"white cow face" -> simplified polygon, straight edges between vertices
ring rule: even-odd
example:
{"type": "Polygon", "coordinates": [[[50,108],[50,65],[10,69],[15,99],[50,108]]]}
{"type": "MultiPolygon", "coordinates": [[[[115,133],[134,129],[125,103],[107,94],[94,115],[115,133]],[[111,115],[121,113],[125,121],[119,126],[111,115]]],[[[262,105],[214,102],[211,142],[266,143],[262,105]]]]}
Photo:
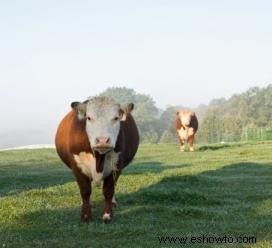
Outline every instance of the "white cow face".
{"type": "Polygon", "coordinates": [[[91,146],[93,150],[103,154],[114,149],[118,136],[120,129],[120,122],[125,120],[127,114],[133,110],[134,105],[131,103],[121,107],[116,101],[110,98],[106,97],[94,97],[83,103],[75,102],[71,104],[72,108],[77,111],[79,119],[84,119],[86,122],[86,130],[89,140],[91,146]]]}

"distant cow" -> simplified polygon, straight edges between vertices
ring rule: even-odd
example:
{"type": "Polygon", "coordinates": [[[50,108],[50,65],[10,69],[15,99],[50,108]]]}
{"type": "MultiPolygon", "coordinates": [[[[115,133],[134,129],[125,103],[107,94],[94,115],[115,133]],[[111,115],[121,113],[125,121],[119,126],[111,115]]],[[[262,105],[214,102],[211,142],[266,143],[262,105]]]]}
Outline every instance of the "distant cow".
{"type": "Polygon", "coordinates": [[[71,168],[77,181],[82,199],[81,216],[82,220],[88,222],[91,218],[91,206],[90,202],[91,190],[91,182],[98,184],[103,183],[103,192],[105,200],[102,220],[106,223],[111,220],[113,204],[116,203],[114,197],[115,185],[122,170],[125,167],[130,163],[137,151],[139,143],[139,137],[137,128],[134,119],[130,113],[134,107],[132,103],[122,106],[112,99],[107,97],[93,97],[84,102],[73,102],[71,106],[73,110],[68,113],[61,122],[58,128],[55,141],[57,152],[64,163],[71,168]]]}
{"type": "Polygon", "coordinates": [[[178,136],[180,143],[180,151],[184,152],[185,148],[185,142],[187,141],[189,145],[189,149],[190,151],[194,151],[193,145],[194,141],[195,133],[197,132],[198,128],[198,121],[196,116],[194,112],[186,110],[182,110],[176,113],[175,127],[178,135],[178,136]]]}

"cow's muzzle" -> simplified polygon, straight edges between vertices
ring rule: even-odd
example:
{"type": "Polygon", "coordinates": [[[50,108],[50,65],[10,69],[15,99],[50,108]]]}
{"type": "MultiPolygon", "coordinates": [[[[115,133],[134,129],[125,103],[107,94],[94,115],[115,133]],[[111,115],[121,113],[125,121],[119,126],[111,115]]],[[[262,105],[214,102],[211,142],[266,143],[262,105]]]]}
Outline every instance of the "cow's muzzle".
{"type": "Polygon", "coordinates": [[[95,140],[95,145],[93,146],[93,150],[96,151],[101,154],[104,154],[114,149],[113,145],[112,144],[111,139],[108,137],[97,137],[95,140]]]}
{"type": "Polygon", "coordinates": [[[94,145],[93,150],[99,153],[100,154],[104,154],[108,152],[113,150],[115,148],[111,146],[95,146],[94,145]]]}

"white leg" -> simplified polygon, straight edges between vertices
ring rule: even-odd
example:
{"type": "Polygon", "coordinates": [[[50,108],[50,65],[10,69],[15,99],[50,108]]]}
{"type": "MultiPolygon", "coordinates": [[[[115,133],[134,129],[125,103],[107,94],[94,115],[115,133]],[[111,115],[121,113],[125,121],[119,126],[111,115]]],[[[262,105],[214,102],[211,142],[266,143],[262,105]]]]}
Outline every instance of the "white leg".
{"type": "Polygon", "coordinates": [[[103,221],[106,223],[110,221],[111,219],[110,213],[104,213],[103,216],[103,221]]]}

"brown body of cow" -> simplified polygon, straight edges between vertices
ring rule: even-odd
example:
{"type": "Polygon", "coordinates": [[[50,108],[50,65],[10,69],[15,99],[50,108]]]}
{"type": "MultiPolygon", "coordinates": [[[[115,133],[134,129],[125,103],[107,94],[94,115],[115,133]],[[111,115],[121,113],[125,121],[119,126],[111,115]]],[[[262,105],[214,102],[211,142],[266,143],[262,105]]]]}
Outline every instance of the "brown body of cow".
{"type": "Polygon", "coordinates": [[[193,145],[194,143],[195,135],[198,129],[198,121],[196,116],[194,112],[186,110],[182,110],[176,113],[175,126],[180,144],[180,151],[185,151],[185,143],[188,142],[190,151],[194,151],[193,145]]]}
{"type": "Polygon", "coordinates": [[[115,199],[114,196],[115,185],[123,168],[127,166],[132,160],[137,151],[139,143],[139,137],[137,128],[134,119],[130,113],[127,114],[125,121],[120,121],[120,128],[114,148],[112,151],[102,154],[94,150],[91,146],[90,140],[86,130],[86,115],[84,119],[79,119],[75,110],[73,110],[66,115],[59,125],[55,139],[56,149],[61,159],[73,172],[79,187],[82,200],[81,215],[82,221],[87,221],[91,220],[91,206],[90,202],[91,190],[93,178],[87,174],[92,170],[91,166],[92,162],[94,166],[94,173],[102,173],[105,163],[114,163],[112,170],[106,178],[103,178],[103,192],[105,200],[103,214],[103,219],[106,224],[112,217],[112,210],[115,199]]]}

